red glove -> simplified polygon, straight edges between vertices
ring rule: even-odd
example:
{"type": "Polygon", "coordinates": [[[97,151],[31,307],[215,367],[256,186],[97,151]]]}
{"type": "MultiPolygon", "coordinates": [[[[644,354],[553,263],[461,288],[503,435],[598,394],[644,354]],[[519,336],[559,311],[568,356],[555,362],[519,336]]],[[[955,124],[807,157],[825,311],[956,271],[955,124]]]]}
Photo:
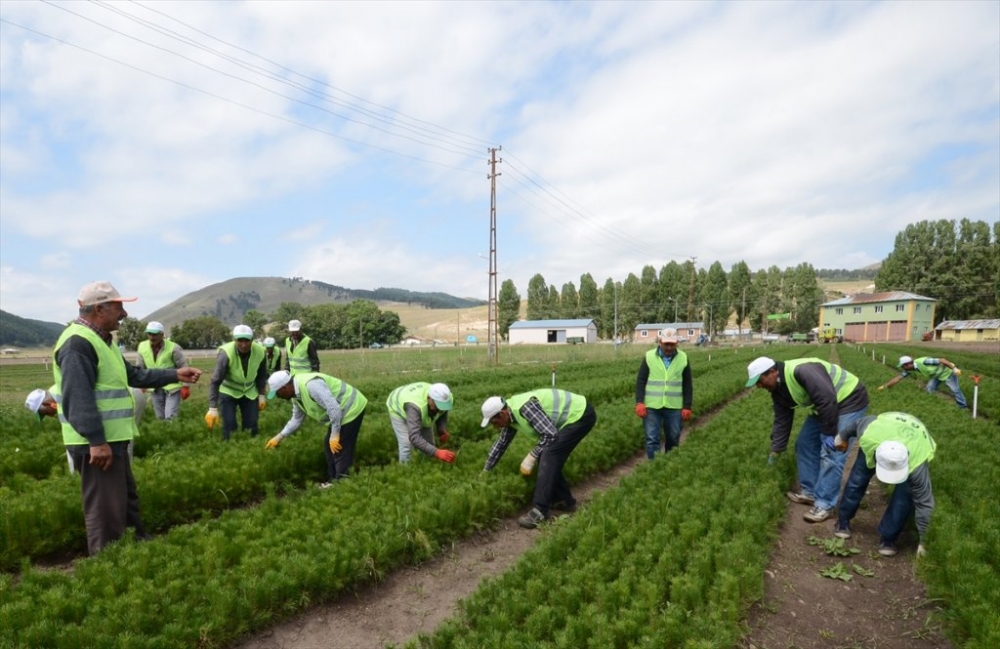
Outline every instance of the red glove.
{"type": "Polygon", "coordinates": [[[645,418],[647,414],[647,410],[644,403],[637,403],[636,406],[635,411],[638,416],[642,418],[645,418]]]}
{"type": "Polygon", "coordinates": [[[435,452],[435,456],[437,459],[447,463],[453,463],[455,459],[455,453],[444,449],[439,449],[435,452]]]}
{"type": "Polygon", "coordinates": [[[692,415],[692,411],[689,409],[682,409],[681,414],[683,422],[684,421],[689,421],[692,415]]]}
{"type": "Polygon", "coordinates": [[[442,444],[447,442],[450,438],[450,434],[446,431],[442,431],[439,435],[439,440],[442,444]]]}
{"type": "Polygon", "coordinates": [[[180,390],[181,400],[187,400],[190,395],[190,390],[188,386],[184,384],[180,390]]]}

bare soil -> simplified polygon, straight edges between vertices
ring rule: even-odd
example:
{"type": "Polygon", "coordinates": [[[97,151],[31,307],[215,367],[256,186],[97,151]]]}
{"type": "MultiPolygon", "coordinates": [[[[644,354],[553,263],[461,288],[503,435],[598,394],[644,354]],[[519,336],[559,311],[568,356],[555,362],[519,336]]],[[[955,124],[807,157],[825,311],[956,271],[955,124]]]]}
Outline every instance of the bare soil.
{"type": "MultiPolygon", "coordinates": [[[[845,543],[862,551],[849,557],[827,556],[822,545],[810,545],[809,538],[833,539],[833,520],[813,525],[802,518],[808,507],[788,502],[788,512],[764,579],[764,599],[751,607],[744,639],[737,646],[741,649],[950,649],[951,645],[941,633],[938,602],[928,601],[924,586],[915,576],[914,555],[917,542],[915,529],[900,538],[900,554],[888,559],[876,553],[879,538],[876,528],[886,503],[884,489],[874,480],[852,527],[853,537],[845,543]],[[819,572],[842,562],[853,578],[848,582],[821,576],[819,572]],[[865,577],[854,570],[855,564],[874,575],[865,577]]],[[[496,529],[455,544],[433,560],[392,573],[383,583],[371,585],[268,630],[238,645],[236,649],[380,649],[390,644],[402,644],[420,632],[431,633],[440,622],[457,613],[459,600],[472,594],[482,579],[502,573],[536,542],[538,532],[520,529],[513,518],[500,522],[496,529]]],[[[614,486],[646,458],[643,452],[613,470],[574,487],[574,494],[582,506],[601,490],[614,486]]]]}

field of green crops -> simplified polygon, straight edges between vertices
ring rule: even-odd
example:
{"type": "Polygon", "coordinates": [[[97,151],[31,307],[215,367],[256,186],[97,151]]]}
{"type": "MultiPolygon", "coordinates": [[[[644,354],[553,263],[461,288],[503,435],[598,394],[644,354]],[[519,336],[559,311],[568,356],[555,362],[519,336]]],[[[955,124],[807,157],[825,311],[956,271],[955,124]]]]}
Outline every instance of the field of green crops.
{"type": "MultiPolygon", "coordinates": [[[[499,368],[487,365],[484,349],[390,350],[322,355],[323,370],[353,383],[370,398],[352,479],[325,491],[315,488],[324,475],[320,425],[311,421],[277,450],[264,451],[264,441],[282,427],[291,409],[287,402],[272,403],[262,414],[259,438],[239,433],[229,444],[205,430],[206,387],[200,384],[175,423],[156,422],[148,412],[136,443],[134,467],[145,521],[157,538],[141,544],[126,539],[92,558],[83,557],[85,542],[78,479],[67,475],[57,422],[38,423],[21,405],[28,390],[52,383],[44,368],[31,365],[0,368],[0,647],[224,647],[391,571],[432,557],[448,545],[524,508],[534,485],[515,469],[532,440],[519,438],[494,473],[481,472],[494,432],[479,428],[479,406],[486,397],[552,385],[586,395],[598,412],[598,425],[574,453],[566,474],[572,483],[609,469],[642,449],[642,432],[632,411],[635,372],[645,348],[600,346],[504,348],[499,368]],[[383,401],[393,387],[416,380],[447,382],[456,396],[449,446],[459,454],[454,466],[426,460],[401,467],[383,401]],[[76,556],[70,571],[46,568],[52,561],[76,556]]],[[[746,365],[761,349],[690,350],[696,388],[695,415],[720,408],[717,415],[663,462],[643,464],[623,481],[544,533],[538,545],[505,574],[487,581],[463,604],[461,614],[411,645],[425,647],[731,647],[739,640],[745,609],[763,593],[762,575],[786,507],[783,493],[795,477],[790,458],[767,468],[770,403],[764,395],[732,401],[743,389],[746,365]]],[[[1000,488],[999,411],[987,398],[980,408],[991,419],[961,417],[943,391],[939,399],[905,384],[872,395],[872,411],[907,410],[925,420],[940,445],[932,468],[937,506],[928,544],[935,550],[918,565],[932,596],[946,602],[948,633],[955,644],[973,649],[1000,646],[1000,524],[995,506],[1000,488]]],[[[836,353],[869,387],[882,384],[895,373],[866,349],[840,346],[776,346],[766,351],[777,358],[836,353]]],[[[955,361],[1000,386],[994,359],[972,357],[955,361]]],[[[194,363],[208,370],[212,360],[194,363]]]]}

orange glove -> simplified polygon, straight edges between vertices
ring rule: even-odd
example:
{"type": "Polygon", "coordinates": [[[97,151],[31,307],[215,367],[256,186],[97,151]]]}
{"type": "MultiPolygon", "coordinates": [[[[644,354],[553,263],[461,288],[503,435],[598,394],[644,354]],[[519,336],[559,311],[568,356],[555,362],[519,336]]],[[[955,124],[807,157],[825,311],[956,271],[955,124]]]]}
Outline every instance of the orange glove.
{"type": "Polygon", "coordinates": [[[683,422],[684,421],[688,421],[690,420],[692,415],[692,411],[689,409],[682,409],[681,414],[683,422]]]}
{"type": "Polygon", "coordinates": [[[209,409],[204,418],[206,424],[209,430],[212,430],[219,421],[219,416],[217,408],[209,408],[209,409]]]}
{"type": "Polygon", "coordinates": [[[187,400],[190,396],[190,389],[187,385],[183,385],[180,390],[181,400],[187,400]]]}
{"type": "Polygon", "coordinates": [[[337,437],[331,437],[328,444],[330,449],[331,453],[335,454],[339,453],[342,449],[339,436],[337,437]]]}
{"type": "Polygon", "coordinates": [[[259,411],[264,411],[267,405],[266,397],[262,395],[260,395],[258,399],[258,405],[259,411]]]}
{"type": "Polygon", "coordinates": [[[635,410],[636,414],[641,418],[645,418],[647,414],[647,410],[644,403],[637,403],[635,410]]]}
{"type": "Polygon", "coordinates": [[[442,431],[439,436],[439,440],[442,444],[447,442],[450,438],[450,434],[446,431],[442,431]]]}
{"type": "Polygon", "coordinates": [[[439,460],[450,464],[454,462],[455,458],[455,453],[444,449],[439,449],[434,453],[435,458],[439,460]]]}

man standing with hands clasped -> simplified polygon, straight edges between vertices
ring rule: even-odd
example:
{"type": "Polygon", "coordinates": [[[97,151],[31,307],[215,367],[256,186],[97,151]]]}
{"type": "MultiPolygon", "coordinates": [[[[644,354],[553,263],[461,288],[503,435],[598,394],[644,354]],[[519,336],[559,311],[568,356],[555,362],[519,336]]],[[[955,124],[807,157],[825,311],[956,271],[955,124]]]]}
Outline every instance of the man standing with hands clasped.
{"type": "Polygon", "coordinates": [[[358,436],[364,417],[367,399],[359,390],[337,378],[319,373],[303,373],[293,376],[282,370],[271,375],[268,380],[268,400],[277,397],[292,401],[292,416],[281,431],[267,442],[266,449],[274,449],[286,438],[297,431],[307,416],[328,426],[324,439],[324,451],[326,456],[328,472],[328,481],[321,484],[320,488],[329,488],[334,480],[347,478],[352,464],[358,436]]]}
{"type": "Polygon", "coordinates": [[[302,372],[320,372],[320,365],[316,343],[302,332],[302,323],[298,320],[291,320],[288,324],[289,335],[285,342],[286,370],[293,375],[302,372]]]}
{"type": "MultiPolygon", "coordinates": [[[[147,340],[139,342],[137,349],[138,356],[137,365],[141,368],[182,368],[188,365],[181,347],[172,341],[164,339],[164,325],[152,320],[146,327],[147,340]]],[[[189,388],[178,382],[153,390],[151,399],[155,415],[160,420],[173,420],[179,411],[181,401],[189,394],[189,388]]]]}
{"type": "Polygon", "coordinates": [[[771,449],[768,465],[787,448],[796,408],[803,408],[808,412],[795,444],[795,450],[800,491],[785,494],[793,502],[815,506],[803,516],[806,521],[816,523],[832,517],[839,496],[841,479],[847,454],[834,448],[834,435],[865,415],[869,402],[867,391],[858,377],[838,366],[816,358],[807,358],[777,362],[767,357],[759,357],[749,364],[747,387],[757,386],[771,393],[774,416],[771,435],[771,449]]]}
{"type": "Polygon", "coordinates": [[[549,508],[572,512],[576,510],[576,503],[562,470],[571,453],[596,424],[597,419],[595,409],[584,396],[553,388],[544,388],[516,395],[505,401],[499,396],[490,397],[482,405],[482,428],[492,425],[500,431],[500,436],[491,449],[483,471],[491,471],[502,458],[517,432],[524,430],[538,435],[539,441],[520,464],[520,473],[525,476],[531,475],[537,462],[539,469],[533,499],[534,507],[517,521],[522,528],[532,529],[549,518],[549,508]]]}
{"type": "Polygon", "coordinates": [[[679,445],[683,421],[690,420],[692,403],[692,385],[691,370],[686,354],[677,350],[678,339],[674,330],[667,329],[659,336],[657,347],[648,351],[638,370],[635,389],[636,403],[635,413],[643,420],[647,458],[653,460],[660,447],[661,428],[664,433],[664,452],[668,452],[679,445]]]}
{"type": "Polygon", "coordinates": [[[123,535],[131,512],[138,515],[138,499],[127,447],[137,432],[134,417],[135,403],[129,386],[151,388],[161,387],[179,381],[193,383],[201,376],[201,370],[189,367],[170,369],[140,369],[125,361],[118,347],[113,344],[112,332],[117,331],[122,320],[128,316],[122,303],[136,301],[135,297],[123,298],[109,282],[101,281],[85,285],[78,295],[79,317],[63,331],[55,346],[53,372],[60,399],[63,440],[76,470],[81,476],[81,488],[89,554],[93,555],[123,535]]]}

